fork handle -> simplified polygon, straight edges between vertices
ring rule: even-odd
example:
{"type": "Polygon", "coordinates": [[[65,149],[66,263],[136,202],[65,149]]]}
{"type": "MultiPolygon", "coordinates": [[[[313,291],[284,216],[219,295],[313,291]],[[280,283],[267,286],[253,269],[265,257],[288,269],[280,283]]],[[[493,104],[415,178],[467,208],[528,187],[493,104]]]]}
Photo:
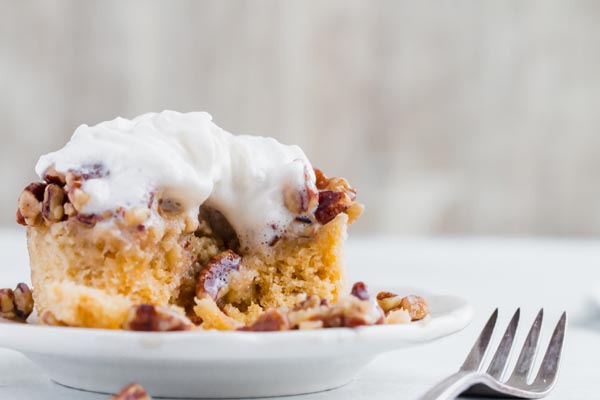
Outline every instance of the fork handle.
{"type": "Polygon", "coordinates": [[[417,400],[454,400],[462,393],[475,384],[480,383],[483,379],[483,374],[472,371],[460,371],[443,380],[437,384],[417,400]]]}

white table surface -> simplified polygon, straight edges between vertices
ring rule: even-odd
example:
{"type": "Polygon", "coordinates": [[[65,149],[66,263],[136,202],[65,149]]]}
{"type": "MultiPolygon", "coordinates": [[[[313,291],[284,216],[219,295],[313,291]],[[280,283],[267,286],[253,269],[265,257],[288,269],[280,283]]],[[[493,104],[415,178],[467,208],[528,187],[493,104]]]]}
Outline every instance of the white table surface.
{"type": "MultiPolygon", "coordinates": [[[[463,238],[447,239],[353,238],[348,242],[346,255],[350,278],[376,284],[395,284],[421,287],[433,292],[459,294],[467,298],[477,309],[473,324],[458,334],[424,346],[388,353],[373,361],[349,384],[336,390],[296,397],[309,400],[344,399],[415,399],[435,383],[458,368],[483,325],[495,307],[500,307],[499,327],[503,330],[516,307],[522,307],[522,325],[517,342],[519,346],[539,307],[544,307],[545,321],[542,337],[544,348],[553,327],[563,310],[569,311],[569,325],[562,367],[557,387],[548,399],[585,399],[600,398],[600,311],[590,299],[600,283],[600,240],[490,239],[463,238]]],[[[0,399],[78,399],[85,400],[107,399],[108,396],[69,389],[51,382],[41,369],[17,352],[0,349],[0,399]]],[[[28,264],[23,231],[0,231],[0,287],[14,286],[16,282],[27,278],[28,264]]]]}

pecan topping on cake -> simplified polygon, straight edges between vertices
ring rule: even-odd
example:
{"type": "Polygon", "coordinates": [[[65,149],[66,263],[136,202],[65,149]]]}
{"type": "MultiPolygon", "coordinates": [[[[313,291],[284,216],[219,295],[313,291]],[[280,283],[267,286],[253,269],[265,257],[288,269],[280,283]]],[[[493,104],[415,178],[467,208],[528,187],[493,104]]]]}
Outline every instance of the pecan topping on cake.
{"type": "Polygon", "coordinates": [[[58,185],[62,187],[66,185],[66,179],[65,175],[60,173],[56,170],[54,166],[50,166],[44,173],[42,177],[46,182],[50,184],[50,183],[58,185]]]}
{"type": "Polygon", "coordinates": [[[52,222],[56,222],[62,220],[64,215],[64,205],[66,197],[63,189],[59,185],[51,183],[46,186],[42,206],[42,214],[45,220],[52,222]]]}
{"type": "Polygon", "coordinates": [[[352,201],[345,193],[326,190],[319,193],[319,204],[315,213],[316,218],[321,224],[325,224],[334,219],[339,214],[347,210],[352,205],[352,201]]]}
{"type": "Polygon", "coordinates": [[[46,183],[35,182],[30,184],[24,189],[19,198],[18,201],[17,222],[23,225],[33,226],[37,225],[41,222],[42,202],[44,198],[44,192],[46,187],[46,183]]]}

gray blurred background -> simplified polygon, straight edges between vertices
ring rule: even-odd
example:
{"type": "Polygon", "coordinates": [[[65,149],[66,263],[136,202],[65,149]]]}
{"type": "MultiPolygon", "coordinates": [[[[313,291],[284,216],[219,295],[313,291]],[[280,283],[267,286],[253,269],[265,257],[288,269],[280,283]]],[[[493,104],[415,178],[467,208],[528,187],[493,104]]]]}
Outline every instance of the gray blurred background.
{"type": "Polygon", "coordinates": [[[39,155],[63,146],[79,123],[93,124],[117,116],[132,117],[144,112],[171,109],[181,111],[204,110],[212,114],[216,123],[232,132],[273,136],[286,143],[300,144],[314,163],[329,174],[346,176],[356,187],[368,210],[354,230],[366,234],[600,235],[600,110],[600,2],[592,1],[360,1],[24,1],[0,0],[0,181],[0,225],[13,226],[17,198],[22,188],[34,178],[33,167],[39,155]]]}

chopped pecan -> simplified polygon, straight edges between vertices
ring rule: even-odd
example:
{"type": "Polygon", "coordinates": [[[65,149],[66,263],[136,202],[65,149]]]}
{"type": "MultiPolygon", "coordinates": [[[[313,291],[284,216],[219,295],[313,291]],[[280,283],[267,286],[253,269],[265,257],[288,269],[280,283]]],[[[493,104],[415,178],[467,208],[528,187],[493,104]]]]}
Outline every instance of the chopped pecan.
{"type": "Polygon", "coordinates": [[[2,318],[13,319],[16,317],[14,299],[14,294],[12,289],[4,288],[0,290],[0,315],[2,318]]]}
{"type": "Polygon", "coordinates": [[[123,388],[119,393],[114,396],[111,400],[152,400],[151,398],[142,386],[136,383],[132,383],[123,388]]]}
{"type": "Polygon", "coordinates": [[[320,169],[316,168],[314,168],[314,170],[316,178],[316,185],[319,190],[325,190],[328,184],[329,179],[328,179],[320,169]]]}
{"type": "Polygon", "coordinates": [[[430,309],[428,304],[423,297],[415,295],[411,295],[403,297],[399,295],[389,292],[380,292],[377,296],[377,301],[386,314],[396,310],[402,309],[408,312],[412,321],[414,321],[422,319],[430,313],[430,309]]]}
{"type": "Polygon", "coordinates": [[[379,324],[383,323],[383,312],[373,301],[367,300],[362,300],[354,296],[347,296],[342,298],[335,303],[331,304],[324,302],[317,296],[309,296],[307,299],[299,303],[289,312],[288,317],[293,329],[307,329],[310,327],[332,328],[341,327],[355,327],[359,326],[379,324]],[[307,322],[319,322],[317,323],[305,323],[307,322]]]}
{"type": "Polygon", "coordinates": [[[376,298],[379,305],[383,310],[386,313],[393,309],[398,308],[399,305],[402,299],[402,297],[394,293],[390,292],[382,291],[377,294],[376,298]]]}
{"type": "Polygon", "coordinates": [[[361,300],[369,300],[370,296],[366,285],[364,282],[359,281],[354,284],[351,291],[351,294],[361,300]]]}
{"type": "Polygon", "coordinates": [[[335,218],[339,214],[347,210],[352,204],[352,202],[345,193],[341,192],[327,191],[321,191],[319,194],[319,204],[315,212],[315,216],[318,222],[322,224],[326,224],[335,218]]]}
{"type": "Polygon", "coordinates": [[[99,220],[100,216],[96,214],[89,214],[77,213],[76,216],[77,221],[78,221],[84,225],[91,227],[95,225],[98,220],[99,220]]]}
{"type": "Polygon", "coordinates": [[[327,178],[320,169],[315,168],[316,184],[317,188],[321,191],[331,191],[345,193],[351,201],[354,201],[356,197],[356,189],[350,186],[350,185],[346,179],[338,177],[327,178]]]}
{"type": "Polygon", "coordinates": [[[4,289],[0,289],[0,316],[4,318],[25,321],[33,311],[34,303],[31,290],[29,288],[25,283],[19,283],[14,290],[6,288],[4,289]]]}
{"type": "Polygon", "coordinates": [[[50,184],[54,184],[58,185],[62,187],[66,184],[66,179],[65,175],[57,171],[54,166],[50,166],[43,174],[43,178],[46,182],[50,184]]]}
{"type": "Polygon", "coordinates": [[[130,309],[129,314],[123,325],[123,329],[137,331],[153,331],[157,332],[190,330],[194,324],[186,317],[166,307],[147,304],[142,304],[134,306],[130,309]]]}
{"type": "Polygon", "coordinates": [[[16,222],[21,225],[26,226],[27,224],[24,217],[23,216],[20,210],[21,209],[17,209],[16,214],[16,222]]]}
{"type": "Polygon", "coordinates": [[[328,300],[324,298],[322,299],[316,295],[310,295],[303,300],[299,302],[293,307],[293,311],[305,310],[322,306],[328,306],[330,305],[328,300]]]}
{"type": "Polygon", "coordinates": [[[62,220],[64,216],[64,212],[65,194],[63,189],[59,185],[51,183],[46,186],[42,206],[42,214],[45,220],[49,222],[57,222],[62,220]]]}
{"type": "Polygon", "coordinates": [[[86,192],[81,189],[83,185],[82,179],[82,175],[75,173],[71,171],[66,174],[66,181],[65,190],[67,193],[68,199],[73,206],[75,210],[80,211],[83,207],[89,200],[90,196],[86,192]]]}
{"type": "Polygon", "coordinates": [[[89,201],[90,197],[86,192],[79,188],[74,188],[69,190],[68,195],[69,200],[73,205],[73,206],[77,211],[81,211],[85,204],[89,201]]]}
{"type": "Polygon", "coordinates": [[[23,224],[30,226],[34,226],[40,223],[41,221],[42,202],[44,198],[44,193],[46,185],[45,183],[35,182],[28,185],[21,194],[18,200],[17,222],[23,224]]]}
{"type": "Polygon", "coordinates": [[[65,203],[63,207],[64,209],[64,214],[68,217],[74,216],[77,212],[74,207],[71,203],[65,203]]]}
{"type": "Polygon", "coordinates": [[[237,330],[246,331],[262,331],[275,331],[290,330],[290,324],[288,319],[286,315],[281,311],[277,309],[272,309],[267,311],[257,318],[255,322],[248,326],[243,327],[237,330]]]}
{"type": "Polygon", "coordinates": [[[14,294],[15,312],[17,317],[25,321],[33,311],[34,306],[34,302],[32,292],[28,285],[24,283],[19,283],[15,289],[14,294]]]}
{"type": "Polygon", "coordinates": [[[412,321],[420,320],[426,317],[430,313],[430,309],[428,304],[425,299],[419,296],[415,295],[410,295],[403,298],[402,299],[399,307],[407,311],[410,316],[412,321]]]}
{"type": "Polygon", "coordinates": [[[208,262],[200,273],[197,284],[196,293],[197,297],[201,298],[203,294],[207,294],[214,300],[219,300],[219,292],[228,285],[230,274],[234,271],[238,270],[241,262],[241,257],[230,249],[215,256],[208,262]]]}

